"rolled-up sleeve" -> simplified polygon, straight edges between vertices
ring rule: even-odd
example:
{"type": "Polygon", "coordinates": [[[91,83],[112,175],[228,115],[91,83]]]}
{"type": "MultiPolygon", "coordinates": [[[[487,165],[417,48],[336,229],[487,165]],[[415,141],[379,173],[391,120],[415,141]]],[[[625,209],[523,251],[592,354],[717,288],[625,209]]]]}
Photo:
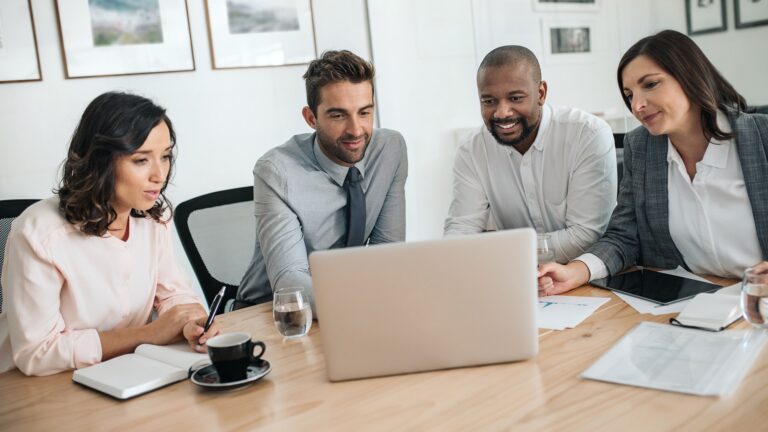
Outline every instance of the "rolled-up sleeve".
{"type": "Polygon", "coordinates": [[[454,164],[453,197],[444,226],[444,235],[470,234],[482,232],[487,226],[490,209],[490,205],[487,194],[483,188],[473,161],[469,145],[462,145],[458,150],[454,164]]]}
{"type": "Polygon", "coordinates": [[[254,187],[255,219],[257,236],[265,262],[268,278],[274,290],[281,287],[292,286],[299,286],[304,288],[305,292],[312,294],[312,285],[305,242],[301,224],[297,215],[281,197],[286,187],[277,167],[269,161],[259,160],[254,170],[254,187]]]}
{"type": "Polygon", "coordinates": [[[194,303],[203,304],[199,298],[192,290],[189,280],[181,270],[178,264],[173,246],[171,234],[173,225],[169,222],[159,227],[162,232],[159,237],[157,244],[158,250],[158,266],[155,298],[154,301],[154,307],[158,314],[161,315],[176,305],[194,303]]]}
{"type": "Polygon", "coordinates": [[[397,167],[394,177],[385,197],[383,205],[370,236],[370,244],[376,244],[394,242],[401,242],[405,240],[406,224],[405,211],[406,213],[405,190],[405,185],[408,174],[408,162],[405,142],[400,136],[399,144],[401,149],[397,167]]]}
{"type": "Polygon", "coordinates": [[[60,311],[60,294],[65,281],[42,244],[33,244],[25,233],[12,230],[7,243],[2,274],[2,285],[4,292],[4,309],[7,314],[8,333],[10,338],[14,363],[25,375],[50,375],[66,370],[81,368],[100,362],[102,355],[100,338],[96,329],[67,329],[60,311]]]}
{"type": "Polygon", "coordinates": [[[617,164],[613,136],[609,127],[605,125],[600,128],[583,148],[577,158],[573,171],[568,180],[568,191],[566,199],[566,228],[550,233],[558,262],[565,263],[579,256],[597,241],[606,229],[612,212],[616,205],[617,185],[617,164]]]}

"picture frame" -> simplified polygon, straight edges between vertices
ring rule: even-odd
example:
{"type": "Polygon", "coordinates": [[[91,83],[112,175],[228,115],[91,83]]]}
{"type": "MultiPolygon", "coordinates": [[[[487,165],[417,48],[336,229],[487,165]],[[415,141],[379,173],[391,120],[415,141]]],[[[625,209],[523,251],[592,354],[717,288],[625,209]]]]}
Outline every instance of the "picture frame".
{"type": "Polygon", "coordinates": [[[569,20],[542,20],[543,59],[546,64],[553,65],[586,62],[594,60],[594,53],[600,49],[600,41],[599,30],[594,20],[587,20],[571,19],[569,20]]]}
{"type": "Polygon", "coordinates": [[[749,0],[734,0],[735,28],[740,29],[749,28],[768,25],[768,0],[759,0],[755,1],[749,0]]]}
{"type": "Polygon", "coordinates": [[[312,0],[294,0],[287,2],[283,0],[205,0],[211,61],[213,69],[224,69],[283,66],[306,64],[317,58],[317,53],[312,5],[312,0]]]}
{"type": "Polygon", "coordinates": [[[186,0],[136,0],[117,2],[106,0],[56,0],[56,11],[67,79],[172,72],[195,71],[195,65],[186,0]]]}
{"type": "Polygon", "coordinates": [[[533,0],[533,10],[539,12],[596,12],[600,10],[601,0],[533,0]]]}
{"type": "Polygon", "coordinates": [[[42,76],[40,66],[38,48],[31,0],[2,0],[0,4],[0,83],[13,83],[33,81],[42,81],[42,76]]]}
{"type": "Polygon", "coordinates": [[[686,11],[687,34],[692,36],[725,31],[727,30],[726,0],[684,0],[686,11]]]}

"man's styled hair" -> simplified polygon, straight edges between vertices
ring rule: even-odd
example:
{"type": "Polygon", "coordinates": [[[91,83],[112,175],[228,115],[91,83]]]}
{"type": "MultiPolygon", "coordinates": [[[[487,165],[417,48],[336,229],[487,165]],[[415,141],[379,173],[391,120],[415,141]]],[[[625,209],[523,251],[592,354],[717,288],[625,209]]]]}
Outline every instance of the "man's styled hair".
{"type": "Polygon", "coordinates": [[[541,69],[537,58],[528,48],[516,45],[508,45],[495,48],[486,55],[479,66],[478,73],[487,68],[504,66],[521,63],[525,63],[531,66],[533,78],[536,83],[541,82],[541,69]]]}
{"type": "Polygon", "coordinates": [[[348,81],[355,84],[370,81],[373,90],[373,82],[375,70],[372,64],[347,50],[324,52],[320,58],[312,61],[303,77],[305,81],[307,98],[307,103],[312,112],[317,115],[316,109],[321,101],[321,90],[325,85],[344,81],[348,81]]]}

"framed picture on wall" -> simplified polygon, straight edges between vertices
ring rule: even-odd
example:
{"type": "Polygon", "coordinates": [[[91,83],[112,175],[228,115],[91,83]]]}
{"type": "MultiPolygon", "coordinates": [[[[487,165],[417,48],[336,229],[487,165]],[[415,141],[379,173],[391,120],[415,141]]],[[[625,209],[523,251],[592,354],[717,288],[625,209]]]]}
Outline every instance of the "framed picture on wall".
{"type": "Polygon", "coordinates": [[[598,38],[596,34],[596,26],[593,20],[583,20],[551,21],[543,20],[542,27],[544,62],[548,64],[561,64],[588,61],[593,60],[593,54],[597,49],[598,38]]]}
{"type": "Polygon", "coordinates": [[[598,11],[600,8],[600,0],[533,0],[533,8],[535,11],[554,12],[574,12],[585,11],[583,12],[598,11]]]}
{"type": "Polygon", "coordinates": [[[30,0],[0,0],[0,83],[31,81],[38,81],[42,79],[40,68],[35,29],[30,0]]]}
{"type": "Polygon", "coordinates": [[[726,11],[725,0],[684,0],[686,9],[687,35],[698,35],[723,31],[727,30],[726,11]]]}
{"type": "Polygon", "coordinates": [[[192,49],[186,0],[56,0],[57,13],[67,78],[75,78],[167,72],[192,71],[195,67],[192,49]]]}
{"type": "Polygon", "coordinates": [[[212,64],[213,69],[277,66],[304,64],[315,59],[317,55],[312,12],[312,4],[310,0],[206,0],[206,6],[212,64]]]}
{"type": "Polygon", "coordinates": [[[734,0],[735,22],[735,27],[740,29],[768,25],[768,0],[734,0]]]}

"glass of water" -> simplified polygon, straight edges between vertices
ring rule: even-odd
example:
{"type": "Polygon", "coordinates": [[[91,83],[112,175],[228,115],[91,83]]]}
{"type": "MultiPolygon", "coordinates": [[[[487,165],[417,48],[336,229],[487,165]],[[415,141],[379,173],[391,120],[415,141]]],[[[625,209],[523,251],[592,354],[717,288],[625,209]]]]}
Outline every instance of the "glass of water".
{"type": "Polygon", "coordinates": [[[286,338],[298,338],[306,335],[311,328],[313,316],[310,302],[303,288],[297,287],[285,287],[276,289],[274,294],[273,305],[273,316],[278,332],[286,338]]]}
{"type": "Polygon", "coordinates": [[[551,244],[551,239],[549,234],[543,234],[539,233],[541,234],[537,234],[537,261],[539,266],[546,263],[555,261],[555,254],[551,244]]]}
{"type": "Polygon", "coordinates": [[[745,270],[742,286],[741,297],[741,302],[742,312],[745,320],[755,326],[763,328],[768,328],[768,263],[764,262],[745,270]]]}

